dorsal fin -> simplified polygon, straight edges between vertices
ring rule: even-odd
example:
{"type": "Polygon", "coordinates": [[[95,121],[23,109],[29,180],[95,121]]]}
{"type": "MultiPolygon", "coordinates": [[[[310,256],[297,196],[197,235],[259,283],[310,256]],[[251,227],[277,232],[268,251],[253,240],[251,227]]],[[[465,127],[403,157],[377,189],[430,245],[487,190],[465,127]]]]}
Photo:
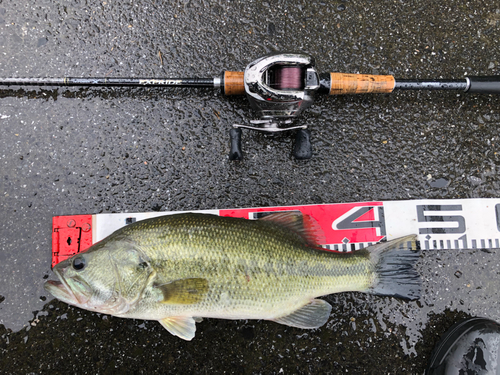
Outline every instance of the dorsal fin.
{"type": "Polygon", "coordinates": [[[300,235],[308,245],[315,247],[319,244],[325,243],[325,236],[319,224],[310,215],[304,215],[299,211],[288,211],[286,212],[280,212],[271,214],[258,219],[260,220],[271,221],[284,227],[300,235]]]}

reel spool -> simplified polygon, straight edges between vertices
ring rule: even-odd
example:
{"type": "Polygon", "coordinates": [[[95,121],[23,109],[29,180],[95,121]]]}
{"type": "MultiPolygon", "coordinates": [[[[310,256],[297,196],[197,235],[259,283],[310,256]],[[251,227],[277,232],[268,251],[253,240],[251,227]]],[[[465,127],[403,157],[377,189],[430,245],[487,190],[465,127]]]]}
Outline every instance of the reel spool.
{"type": "Polygon", "coordinates": [[[313,155],[310,140],[310,133],[306,125],[292,126],[293,120],[313,104],[314,95],[320,86],[319,75],[316,70],[314,58],[306,54],[285,53],[268,55],[256,60],[248,65],[244,73],[244,84],[245,92],[252,108],[256,111],[260,119],[250,121],[250,125],[234,124],[230,132],[231,146],[229,160],[242,160],[241,143],[241,128],[272,133],[294,130],[298,130],[292,155],[298,159],[308,159],[313,155]]]}

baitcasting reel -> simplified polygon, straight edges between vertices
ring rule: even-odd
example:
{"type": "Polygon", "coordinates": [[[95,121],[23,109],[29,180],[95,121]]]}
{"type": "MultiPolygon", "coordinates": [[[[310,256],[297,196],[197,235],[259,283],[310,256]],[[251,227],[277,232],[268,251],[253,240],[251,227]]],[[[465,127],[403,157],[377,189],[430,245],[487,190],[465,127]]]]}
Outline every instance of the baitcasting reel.
{"type": "Polygon", "coordinates": [[[313,57],[305,54],[272,54],[261,58],[249,64],[244,73],[244,89],[251,106],[261,119],[249,121],[251,125],[244,125],[234,124],[230,132],[231,143],[230,160],[242,160],[241,143],[241,132],[242,128],[272,133],[293,130],[297,130],[293,154],[298,159],[308,159],[313,155],[310,140],[310,133],[306,125],[293,126],[293,120],[312,105],[315,93],[320,88],[319,76],[314,66],[315,62],[313,57]]]}

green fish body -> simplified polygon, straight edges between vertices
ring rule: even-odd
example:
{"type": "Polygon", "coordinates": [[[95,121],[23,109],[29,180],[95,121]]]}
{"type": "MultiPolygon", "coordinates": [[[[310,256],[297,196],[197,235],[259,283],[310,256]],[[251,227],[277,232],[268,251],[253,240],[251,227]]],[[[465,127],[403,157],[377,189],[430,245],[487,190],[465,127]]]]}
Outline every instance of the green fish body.
{"type": "Polygon", "coordinates": [[[414,299],[419,297],[421,281],[412,266],[418,258],[418,252],[400,249],[401,245],[415,240],[413,235],[350,253],[338,253],[319,248],[315,244],[322,232],[308,216],[290,212],[273,214],[259,220],[250,220],[195,213],[169,215],[140,221],[120,229],[86,251],[56,265],[54,271],[61,281],[48,281],[44,287],[55,296],[70,304],[90,310],[127,318],[157,320],[173,334],[190,341],[195,335],[195,324],[201,317],[231,319],[265,319],[300,328],[318,328],[329,319],[331,307],[328,303],[315,297],[347,291],[356,291],[414,299]]]}

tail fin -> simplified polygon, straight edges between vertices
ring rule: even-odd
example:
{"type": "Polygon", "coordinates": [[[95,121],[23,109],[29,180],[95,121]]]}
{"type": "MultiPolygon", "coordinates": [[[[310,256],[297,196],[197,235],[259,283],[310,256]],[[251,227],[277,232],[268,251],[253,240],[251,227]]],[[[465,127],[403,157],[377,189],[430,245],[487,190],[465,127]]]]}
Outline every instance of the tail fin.
{"type": "Polygon", "coordinates": [[[420,298],[421,286],[421,279],[414,266],[420,256],[419,251],[410,250],[417,236],[415,235],[410,235],[372,246],[366,249],[370,254],[370,258],[374,265],[376,277],[373,285],[367,292],[373,294],[391,296],[406,299],[414,300],[420,298]]]}

